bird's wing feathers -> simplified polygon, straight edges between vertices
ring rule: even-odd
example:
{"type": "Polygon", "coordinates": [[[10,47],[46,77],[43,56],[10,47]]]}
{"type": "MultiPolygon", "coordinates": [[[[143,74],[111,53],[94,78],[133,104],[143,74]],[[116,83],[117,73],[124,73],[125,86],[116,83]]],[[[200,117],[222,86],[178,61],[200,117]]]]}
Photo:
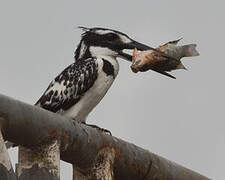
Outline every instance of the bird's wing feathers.
{"type": "Polygon", "coordinates": [[[63,112],[71,107],[79,101],[79,100],[90,87],[92,87],[96,79],[97,79],[98,69],[97,63],[94,58],[87,58],[89,59],[85,59],[77,61],[69,66],[60,74],[52,81],[47,89],[35,105],[39,106],[45,109],[50,111],[59,113],[63,112]]]}

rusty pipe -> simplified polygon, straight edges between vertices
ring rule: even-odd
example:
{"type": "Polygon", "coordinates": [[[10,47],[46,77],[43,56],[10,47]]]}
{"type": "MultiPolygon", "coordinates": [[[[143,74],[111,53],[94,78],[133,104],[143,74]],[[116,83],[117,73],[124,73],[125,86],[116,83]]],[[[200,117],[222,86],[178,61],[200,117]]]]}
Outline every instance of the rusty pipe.
{"type": "Polygon", "coordinates": [[[187,180],[208,180],[210,179],[175,163],[134,145],[112,136],[101,133],[97,130],[75,122],[71,119],[49,112],[45,110],[13,99],[3,95],[0,95],[0,126],[5,139],[28,148],[34,148],[42,144],[47,143],[53,139],[57,138],[61,142],[60,147],[61,159],[74,165],[74,164],[85,174],[92,172],[97,157],[102,150],[109,148],[115,152],[115,155],[112,167],[114,176],[116,180],[187,180]]]}

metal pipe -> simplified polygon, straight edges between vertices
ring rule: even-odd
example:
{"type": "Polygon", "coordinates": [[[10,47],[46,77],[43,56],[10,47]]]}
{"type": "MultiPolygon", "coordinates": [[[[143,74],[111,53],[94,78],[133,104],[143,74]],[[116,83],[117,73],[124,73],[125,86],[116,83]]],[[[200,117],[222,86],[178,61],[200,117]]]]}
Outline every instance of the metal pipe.
{"type": "MultiPolygon", "coordinates": [[[[127,179],[132,180],[206,180],[210,179],[195,172],[163,158],[139,147],[112,136],[101,133],[95,129],[76,122],[71,119],[61,116],[27,104],[2,95],[0,95],[0,124],[2,128],[2,132],[5,139],[28,148],[33,148],[47,143],[56,138],[59,139],[61,143],[60,147],[61,159],[74,165],[79,168],[82,172],[88,176],[93,170],[100,154],[103,153],[103,157],[107,157],[110,163],[106,162],[105,164],[110,164],[115,180],[123,180],[127,179]],[[111,151],[104,151],[108,149],[111,151]]],[[[107,172],[111,173],[112,172],[107,169],[107,172]]]]}

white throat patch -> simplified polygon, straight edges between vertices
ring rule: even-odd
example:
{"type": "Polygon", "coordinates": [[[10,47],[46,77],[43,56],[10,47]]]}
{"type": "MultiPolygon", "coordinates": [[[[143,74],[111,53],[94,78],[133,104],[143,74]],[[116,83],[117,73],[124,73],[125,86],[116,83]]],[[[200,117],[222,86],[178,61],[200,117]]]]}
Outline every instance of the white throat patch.
{"type": "Polygon", "coordinates": [[[91,46],[89,48],[91,55],[96,57],[103,56],[111,56],[115,57],[119,54],[118,53],[110,49],[105,47],[91,46]]]}
{"type": "Polygon", "coordinates": [[[86,52],[87,48],[87,46],[83,43],[85,42],[82,42],[80,50],[79,58],[82,58],[83,57],[85,52],[86,52]]]}

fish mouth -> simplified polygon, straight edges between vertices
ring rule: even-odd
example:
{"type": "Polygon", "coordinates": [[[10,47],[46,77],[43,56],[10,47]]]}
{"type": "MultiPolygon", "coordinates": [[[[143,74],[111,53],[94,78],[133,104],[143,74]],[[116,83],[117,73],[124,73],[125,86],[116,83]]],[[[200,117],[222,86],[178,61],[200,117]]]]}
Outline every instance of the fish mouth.
{"type": "Polygon", "coordinates": [[[125,44],[122,48],[123,49],[119,51],[118,56],[121,57],[121,58],[126,60],[132,62],[132,55],[124,51],[134,50],[135,48],[140,51],[149,50],[154,50],[158,52],[161,52],[156,49],[149,46],[133,40],[131,41],[133,42],[125,44]]]}
{"type": "Polygon", "coordinates": [[[132,72],[136,73],[140,71],[139,66],[137,64],[131,63],[133,64],[129,67],[131,68],[132,72]]]}

